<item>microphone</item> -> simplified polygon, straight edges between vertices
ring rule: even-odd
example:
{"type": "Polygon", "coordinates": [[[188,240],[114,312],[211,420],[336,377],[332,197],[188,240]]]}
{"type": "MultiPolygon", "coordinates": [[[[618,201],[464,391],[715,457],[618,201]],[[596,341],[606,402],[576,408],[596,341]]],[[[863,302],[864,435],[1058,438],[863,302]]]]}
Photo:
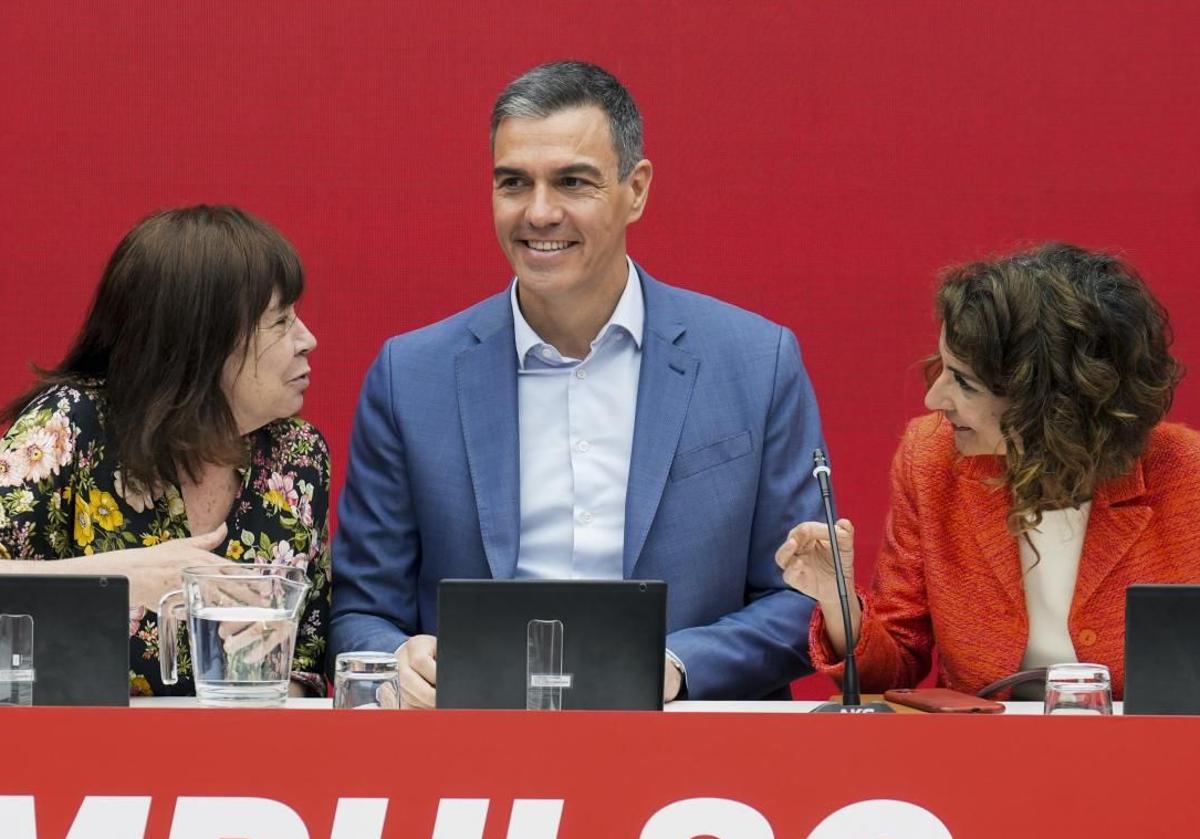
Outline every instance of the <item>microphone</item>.
{"type": "Polygon", "coordinates": [[[846,641],[842,702],[826,702],[812,710],[817,713],[894,713],[893,709],[885,702],[871,702],[864,705],[861,701],[858,670],[854,651],[857,640],[853,634],[849,605],[849,595],[843,573],[832,504],[831,471],[825,453],[818,447],[813,453],[813,476],[818,482],[828,529],[834,572],[846,641]]]}

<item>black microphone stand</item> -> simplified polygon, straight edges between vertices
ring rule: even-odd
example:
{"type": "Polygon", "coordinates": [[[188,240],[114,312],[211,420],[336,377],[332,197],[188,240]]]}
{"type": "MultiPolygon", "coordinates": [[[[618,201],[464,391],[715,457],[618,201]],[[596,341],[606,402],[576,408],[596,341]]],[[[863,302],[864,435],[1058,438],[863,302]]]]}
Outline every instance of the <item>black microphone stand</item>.
{"type": "Polygon", "coordinates": [[[830,541],[830,547],[846,643],[844,667],[842,702],[826,702],[814,709],[813,713],[894,713],[894,709],[885,702],[862,703],[859,688],[859,678],[854,650],[856,643],[850,616],[849,595],[844,577],[836,531],[836,522],[832,507],[831,472],[824,452],[819,448],[813,452],[814,469],[812,474],[819,484],[830,541]]]}

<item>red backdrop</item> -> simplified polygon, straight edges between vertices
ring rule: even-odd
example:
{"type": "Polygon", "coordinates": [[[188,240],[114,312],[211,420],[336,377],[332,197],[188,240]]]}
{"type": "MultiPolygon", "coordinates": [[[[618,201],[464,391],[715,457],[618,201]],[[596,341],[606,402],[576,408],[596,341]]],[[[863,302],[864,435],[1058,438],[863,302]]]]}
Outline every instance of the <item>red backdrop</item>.
{"type": "MultiPolygon", "coordinates": [[[[935,346],[930,296],[938,267],[1048,237],[1124,252],[1142,271],[1174,316],[1178,355],[1193,368],[1200,359],[1192,254],[1200,251],[1200,97],[1200,7],[1190,2],[840,2],[549,2],[456,4],[90,0],[20,4],[8,9],[0,33],[0,181],[6,193],[0,212],[0,398],[8,399],[29,382],[28,362],[55,363],[77,326],[104,261],[123,232],[153,208],[204,201],[235,203],[269,219],[296,244],[311,280],[301,312],[320,340],[306,413],[331,440],[338,489],[360,377],[385,337],[446,315],[504,286],[509,271],[491,232],[487,124],[491,100],[507,81],[534,63],[567,56],[593,60],[614,71],[634,91],[647,123],[647,151],[656,173],[647,215],[631,232],[631,252],[655,275],[760,312],[796,330],[819,395],[843,513],[857,520],[865,566],[880,542],[889,458],[905,419],[923,409],[916,361],[935,346]]],[[[1200,390],[1185,380],[1172,416],[1200,422],[1200,390]]],[[[826,683],[809,680],[804,695],[826,693],[826,683]]]]}

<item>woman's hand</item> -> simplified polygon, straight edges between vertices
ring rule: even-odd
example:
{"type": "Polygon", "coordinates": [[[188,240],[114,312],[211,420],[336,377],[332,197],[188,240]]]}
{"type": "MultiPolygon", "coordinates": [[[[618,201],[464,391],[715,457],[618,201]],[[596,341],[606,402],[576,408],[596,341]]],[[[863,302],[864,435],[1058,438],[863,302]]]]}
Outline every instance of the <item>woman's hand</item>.
{"type": "MultiPolygon", "coordinates": [[[[776,553],[776,563],[782,570],[785,583],[816,600],[825,614],[825,624],[828,637],[839,656],[844,655],[846,646],[828,528],[824,522],[805,522],[794,527],[776,553]]],[[[854,527],[848,519],[839,519],[835,527],[843,574],[849,594],[852,629],[857,638],[861,619],[861,607],[854,593],[854,527]]]]}
{"type": "MultiPolygon", "coordinates": [[[[776,560],[788,585],[822,603],[836,603],[838,599],[828,528],[824,522],[805,522],[794,527],[776,553],[776,560]]],[[[842,562],[843,574],[849,589],[853,590],[854,531],[852,523],[846,519],[840,519],[836,525],[837,540],[842,562]]]]}
{"type": "Polygon", "coordinates": [[[227,525],[223,523],[210,532],[180,539],[171,539],[151,547],[134,548],[59,561],[52,564],[74,563],[71,573],[122,575],[129,578],[130,611],[141,609],[157,612],[159,600],[168,592],[182,587],[182,569],[195,566],[232,564],[229,560],[212,553],[225,539],[227,525]]]}
{"type": "Polygon", "coordinates": [[[266,677],[266,673],[277,672],[282,668],[286,672],[291,662],[284,659],[284,652],[290,654],[296,624],[289,620],[266,620],[239,622],[224,620],[220,624],[218,633],[223,642],[225,665],[227,669],[226,678],[254,681],[266,677]]]}

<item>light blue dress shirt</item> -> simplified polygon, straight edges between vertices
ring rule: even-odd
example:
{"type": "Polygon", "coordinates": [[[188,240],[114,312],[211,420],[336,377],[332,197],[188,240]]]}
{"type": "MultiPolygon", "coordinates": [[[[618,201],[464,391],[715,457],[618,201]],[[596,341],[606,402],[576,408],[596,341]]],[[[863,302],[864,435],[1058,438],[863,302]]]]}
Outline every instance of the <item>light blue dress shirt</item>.
{"type": "Polygon", "coordinates": [[[622,579],[625,507],[640,371],[644,316],[642,289],[632,262],[628,260],[627,284],[608,322],[599,330],[584,360],[566,357],[539,337],[523,317],[517,301],[517,280],[510,291],[518,364],[520,476],[520,545],[515,577],[519,579],[622,579]]]}

